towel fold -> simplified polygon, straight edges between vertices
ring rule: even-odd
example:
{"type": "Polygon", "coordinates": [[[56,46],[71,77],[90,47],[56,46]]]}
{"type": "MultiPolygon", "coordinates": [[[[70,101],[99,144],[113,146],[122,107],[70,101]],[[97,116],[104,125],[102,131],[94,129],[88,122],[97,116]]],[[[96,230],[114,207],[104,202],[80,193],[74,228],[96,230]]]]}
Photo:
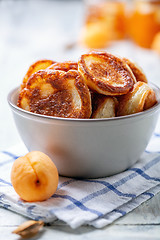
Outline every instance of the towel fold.
{"type": "Polygon", "coordinates": [[[58,188],[55,194],[49,199],[47,201],[30,203],[21,200],[14,190],[11,184],[10,177],[11,168],[15,159],[20,156],[25,155],[27,151],[22,144],[13,147],[8,150],[0,152],[0,206],[11,210],[35,220],[42,220],[45,222],[52,222],[57,219],[59,219],[65,222],[73,228],[76,228],[85,224],[91,225],[97,228],[101,228],[111,223],[117,219],[125,215],[137,207],[142,203],[151,198],[160,191],[160,180],[159,176],[160,170],[160,135],[157,131],[153,136],[146,150],[136,164],[129,169],[119,174],[110,177],[95,179],[85,179],[81,180],[70,178],[60,177],[58,188]]]}

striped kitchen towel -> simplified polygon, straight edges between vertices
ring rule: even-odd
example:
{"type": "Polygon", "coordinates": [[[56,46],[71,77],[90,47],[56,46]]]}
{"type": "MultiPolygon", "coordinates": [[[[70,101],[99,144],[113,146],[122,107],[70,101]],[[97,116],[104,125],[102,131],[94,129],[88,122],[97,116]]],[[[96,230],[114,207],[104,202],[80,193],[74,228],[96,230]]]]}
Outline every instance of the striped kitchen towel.
{"type": "Polygon", "coordinates": [[[55,194],[49,199],[43,202],[29,203],[21,200],[15,192],[11,184],[10,177],[11,168],[14,160],[18,157],[23,155],[28,151],[23,147],[19,145],[7,151],[0,151],[0,206],[11,210],[35,220],[42,220],[45,222],[52,222],[57,219],[59,219],[65,222],[73,228],[76,228],[85,224],[91,225],[97,228],[101,228],[111,223],[122,216],[123,216],[137,207],[145,201],[151,198],[160,191],[160,134],[155,132],[145,152],[139,162],[124,172],[113,176],[99,179],[85,179],[81,180],[69,178],[60,177],[59,185],[55,194]]]}

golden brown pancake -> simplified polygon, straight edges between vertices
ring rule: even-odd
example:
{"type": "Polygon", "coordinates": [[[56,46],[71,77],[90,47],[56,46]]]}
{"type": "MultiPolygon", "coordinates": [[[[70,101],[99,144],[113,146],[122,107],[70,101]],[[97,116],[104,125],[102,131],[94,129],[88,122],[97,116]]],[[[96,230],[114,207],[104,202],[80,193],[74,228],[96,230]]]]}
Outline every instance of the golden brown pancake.
{"type": "Polygon", "coordinates": [[[92,52],[90,53],[81,55],[81,57],[78,63],[78,70],[82,75],[85,80],[87,85],[93,90],[101,94],[114,96],[115,95],[122,95],[127,93],[132,89],[133,85],[136,81],[134,76],[131,70],[125,62],[121,59],[111,54],[104,52],[92,52]]]}
{"type": "Polygon", "coordinates": [[[151,87],[147,84],[139,81],[139,82],[136,83],[131,91],[127,94],[121,97],[120,96],[119,103],[117,114],[119,116],[128,115],[140,112],[149,108],[156,104],[156,102],[157,102],[155,93],[151,87]]]}
{"type": "Polygon", "coordinates": [[[133,73],[136,79],[136,81],[139,81],[147,83],[148,81],[143,71],[140,66],[137,65],[139,64],[134,63],[128,59],[127,58],[123,58],[123,61],[129,66],[133,73]]]}
{"type": "Polygon", "coordinates": [[[65,71],[66,72],[70,70],[78,70],[78,64],[77,62],[67,61],[65,62],[59,62],[55,63],[48,67],[48,69],[57,70],[65,71]]]}
{"type": "Polygon", "coordinates": [[[18,103],[17,105],[23,109],[39,114],[47,115],[51,116],[69,118],[90,118],[91,114],[91,98],[89,90],[83,79],[77,71],[71,70],[67,72],[56,70],[57,71],[51,70],[41,70],[31,75],[31,76],[27,82],[26,86],[21,92],[19,96],[18,103]]]}
{"type": "Polygon", "coordinates": [[[92,114],[91,118],[111,118],[116,116],[116,112],[117,100],[115,97],[112,97],[98,94],[94,94],[94,96],[92,98],[92,114]]]}
{"type": "Polygon", "coordinates": [[[25,87],[28,80],[31,75],[36,72],[40,70],[43,70],[47,68],[51,65],[55,63],[55,61],[49,60],[39,60],[37,61],[30,66],[25,76],[21,85],[21,90],[25,87]]]}

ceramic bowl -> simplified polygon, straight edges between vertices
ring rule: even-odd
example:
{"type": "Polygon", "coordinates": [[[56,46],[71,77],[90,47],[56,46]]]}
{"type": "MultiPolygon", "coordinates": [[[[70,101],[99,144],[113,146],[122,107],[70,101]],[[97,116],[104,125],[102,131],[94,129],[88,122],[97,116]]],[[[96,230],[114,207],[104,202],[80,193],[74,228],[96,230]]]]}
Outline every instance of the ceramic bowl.
{"type": "Polygon", "coordinates": [[[54,117],[41,115],[29,112],[17,107],[18,88],[11,91],[8,96],[8,101],[13,113],[14,118],[17,128],[22,139],[28,150],[29,151],[38,150],[48,154],[57,167],[60,175],[71,177],[88,178],[96,178],[108,176],[121,172],[133,165],[140,157],[143,152],[144,152],[154,130],[158,117],[160,106],[160,90],[157,86],[150,84],[155,91],[158,101],[156,105],[145,111],[135,114],[120,117],[104,119],[71,119],[54,117]]]}

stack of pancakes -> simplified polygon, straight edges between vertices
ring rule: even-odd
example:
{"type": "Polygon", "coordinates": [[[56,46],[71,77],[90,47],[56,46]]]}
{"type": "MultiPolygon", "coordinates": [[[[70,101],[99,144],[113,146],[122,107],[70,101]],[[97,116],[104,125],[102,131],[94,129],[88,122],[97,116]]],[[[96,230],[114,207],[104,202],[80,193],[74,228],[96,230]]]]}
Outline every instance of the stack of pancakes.
{"type": "Polygon", "coordinates": [[[143,111],[153,106],[157,102],[155,93],[152,88],[148,85],[146,76],[145,75],[140,67],[128,59],[115,56],[106,52],[90,52],[90,53],[81,55],[81,56],[78,62],[57,62],[50,60],[41,60],[31,65],[25,76],[21,85],[17,106],[25,110],[40,114],[58,117],[69,118],[109,118],[119,116],[127,115],[143,111]]]}

